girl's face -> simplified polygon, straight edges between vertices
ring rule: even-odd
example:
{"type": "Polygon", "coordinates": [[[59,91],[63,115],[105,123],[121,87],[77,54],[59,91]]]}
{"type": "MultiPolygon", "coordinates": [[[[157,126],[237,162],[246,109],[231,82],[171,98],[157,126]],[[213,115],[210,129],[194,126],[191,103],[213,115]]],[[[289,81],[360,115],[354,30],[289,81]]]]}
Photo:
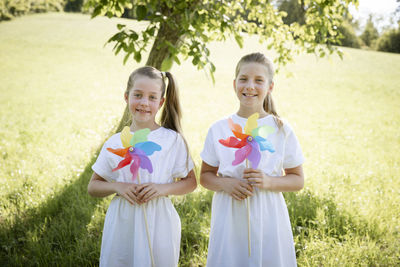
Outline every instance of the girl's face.
{"type": "Polygon", "coordinates": [[[272,91],[273,83],[269,84],[269,80],[267,76],[267,69],[264,65],[253,62],[245,63],[241,65],[239,72],[234,82],[234,88],[240,103],[241,108],[245,108],[250,109],[256,111],[263,111],[263,103],[267,93],[272,91]]]}
{"type": "Polygon", "coordinates": [[[140,124],[150,125],[155,123],[155,117],[158,111],[161,107],[165,99],[161,95],[161,81],[154,79],[148,77],[143,75],[141,75],[136,78],[133,86],[130,90],[128,94],[125,94],[125,99],[129,107],[130,113],[131,111],[133,121],[134,121],[140,124]]]}

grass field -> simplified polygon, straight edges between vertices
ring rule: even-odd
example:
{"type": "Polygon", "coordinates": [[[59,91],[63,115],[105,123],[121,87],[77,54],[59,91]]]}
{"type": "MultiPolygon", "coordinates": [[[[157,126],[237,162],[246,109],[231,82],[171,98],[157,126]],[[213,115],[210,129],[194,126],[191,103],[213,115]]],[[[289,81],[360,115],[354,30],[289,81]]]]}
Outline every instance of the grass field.
{"type": "MultiPolygon", "coordinates": [[[[91,175],[90,168],[102,143],[114,130],[124,109],[123,93],[128,75],[138,64],[131,62],[123,66],[121,57],[114,56],[109,45],[102,47],[122,20],[101,18],[91,20],[87,15],[50,13],[23,17],[0,24],[0,257],[0,266],[24,265],[29,266],[90,266],[98,263],[102,225],[110,198],[94,199],[88,196],[86,187],[91,175]]],[[[344,48],[344,61],[334,56],[328,59],[317,59],[312,55],[301,55],[277,75],[273,94],[280,114],[291,123],[301,143],[306,160],[304,166],[306,177],[305,187],[301,192],[285,194],[293,229],[299,266],[400,266],[400,154],[400,55],[344,48]]],[[[215,85],[187,62],[172,69],[179,82],[184,110],[184,130],[196,163],[200,163],[199,155],[209,126],[217,119],[235,112],[238,106],[232,87],[235,64],[242,55],[255,51],[267,52],[254,39],[248,38],[242,51],[232,42],[210,44],[212,59],[217,67],[215,85]]],[[[206,258],[212,194],[199,186],[195,193],[173,199],[182,221],[182,240],[180,266],[204,266],[206,258]]],[[[128,22],[137,30],[144,26],[138,22],[128,22]]]]}

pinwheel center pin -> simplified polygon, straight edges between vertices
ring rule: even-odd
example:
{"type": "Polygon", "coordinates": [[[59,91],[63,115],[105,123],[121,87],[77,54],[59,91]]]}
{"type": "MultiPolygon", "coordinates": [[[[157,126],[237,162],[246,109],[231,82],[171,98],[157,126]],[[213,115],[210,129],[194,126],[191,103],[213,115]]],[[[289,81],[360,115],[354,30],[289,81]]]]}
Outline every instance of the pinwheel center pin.
{"type": "Polygon", "coordinates": [[[130,152],[133,152],[134,150],[133,146],[132,148],[131,146],[129,149],[130,152]]]}
{"type": "Polygon", "coordinates": [[[247,141],[251,142],[253,139],[253,137],[252,136],[248,136],[247,139],[247,141]]]}

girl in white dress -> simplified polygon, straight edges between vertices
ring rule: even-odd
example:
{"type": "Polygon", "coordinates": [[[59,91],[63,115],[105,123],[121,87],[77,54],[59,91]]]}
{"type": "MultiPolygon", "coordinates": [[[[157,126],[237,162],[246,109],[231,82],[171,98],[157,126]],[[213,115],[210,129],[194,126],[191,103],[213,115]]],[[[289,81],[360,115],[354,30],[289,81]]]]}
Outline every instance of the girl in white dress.
{"type": "Polygon", "coordinates": [[[109,206],[105,219],[102,240],[100,260],[100,266],[136,266],[140,267],[152,266],[152,262],[145,224],[143,208],[146,213],[149,233],[155,266],[177,266],[179,258],[181,230],[180,219],[168,196],[185,194],[193,191],[196,187],[196,180],[193,170],[193,163],[188,153],[186,142],[181,134],[181,113],[176,85],[173,77],[170,72],[163,73],[152,67],[143,67],[134,71],[129,78],[125,97],[132,119],[128,135],[133,134],[139,130],[146,128],[150,129],[146,139],[159,145],[161,149],[156,150],[148,157],[152,164],[152,172],[145,168],[139,168],[137,176],[140,176],[141,184],[135,179],[130,167],[126,166],[113,171],[119,164],[123,158],[109,151],[124,148],[120,133],[115,134],[106,141],[95,163],[92,168],[94,172],[88,186],[88,193],[94,197],[105,197],[116,193],[109,206]],[[155,120],[155,116],[164,103],[159,125],[155,120]],[[165,80],[169,80],[167,89],[165,80]]]}
{"type": "Polygon", "coordinates": [[[214,123],[209,130],[201,156],[202,157],[201,184],[208,189],[215,191],[212,204],[211,228],[208,251],[207,266],[212,267],[281,266],[296,266],[296,258],[290,222],[285,201],[281,192],[290,191],[297,191],[303,189],[304,179],[302,167],[303,157],[298,141],[290,126],[279,118],[274,106],[271,96],[274,84],[273,79],[274,73],[272,63],[262,53],[255,53],[244,56],[238,63],[233,83],[235,91],[240,103],[237,113],[214,123]],[[246,161],[234,166],[236,148],[226,147],[218,141],[233,136],[228,119],[244,128],[248,117],[255,113],[259,113],[258,126],[268,125],[274,128],[274,132],[267,136],[275,152],[261,151],[261,158],[257,169],[246,168],[246,161]],[[248,227],[246,198],[250,198],[250,257],[248,250],[248,227]]]}

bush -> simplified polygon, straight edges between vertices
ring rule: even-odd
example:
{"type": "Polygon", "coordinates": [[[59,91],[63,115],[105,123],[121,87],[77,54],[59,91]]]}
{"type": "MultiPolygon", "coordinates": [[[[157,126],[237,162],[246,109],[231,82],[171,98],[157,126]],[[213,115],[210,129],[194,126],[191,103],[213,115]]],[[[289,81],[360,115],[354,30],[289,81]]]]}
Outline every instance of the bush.
{"type": "Polygon", "coordinates": [[[60,11],[64,9],[65,2],[74,0],[0,0],[0,20],[9,20],[17,16],[18,16],[30,13],[38,13],[52,11],[60,11]]]}
{"type": "Polygon", "coordinates": [[[400,26],[398,29],[394,29],[387,31],[384,33],[382,35],[378,40],[377,43],[377,50],[380,51],[399,53],[400,53],[400,26]]]}
{"type": "Polygon", "coordinates": [[[71,12],[82,12],[82,8],[84,3],[84,0],[67,0],[66,5],[65,3],[64,11],[71,12]]]}

